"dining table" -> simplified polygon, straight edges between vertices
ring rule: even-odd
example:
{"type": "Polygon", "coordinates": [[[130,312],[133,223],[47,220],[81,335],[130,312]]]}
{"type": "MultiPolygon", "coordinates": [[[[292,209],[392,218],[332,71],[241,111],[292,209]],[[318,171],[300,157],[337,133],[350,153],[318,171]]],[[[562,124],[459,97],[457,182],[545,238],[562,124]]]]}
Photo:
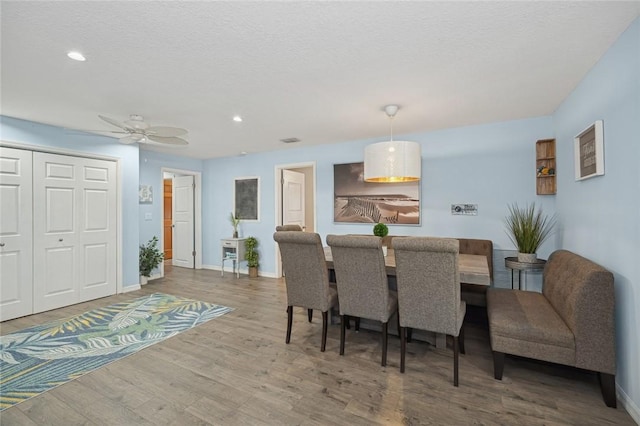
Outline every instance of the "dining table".
{"type": "MultiPolygon", "coordinates": [[[[458,266],[461,282],[479,285],[490,286],[491,282],[490,274],[486,256],[482,255],[458,254],[458,266]]],[[[387,249],[387,255],[384,257],[385,261],[386,271],[388,276],[396,276],[396,270],[395,254],[393,249],[387,249]]],[[[324,247],[325,258],[328,269],[334,269],[332,255],[330,247],[324,247]]]]}
{"type": "MultiPolygon", "coordinates": [[[[464,254],[458,253],[458,267],[460,278],[460,282],[474,284],[484,286],[491,286],[491,281],[490,274],[486,255],[478,255],[464,254]]],[[[435,345],[437,349],[442,349],[446,348],[446,336],[442,334],[423,332],[416,330],[414,333],[414,338],[427,341],[435,345]]],[[[387,249],[387,255],[384,257],[387,276],[396,278],[396,269],[395,254],[393,249],[387,249]]],[[[324,251],[326,264],[329,270],[334,270],[333,259],[330,247],[324,247],[324,251]]],[[[361,324],[362,328],[369,328],[377,330],[378,326],[376,322],[369,324],[363,320],[361,324]]],[[[396,330],[395,326],[390,325],[388,330],[396,330]]],[[[395,319],[393,315],[389,323],[395,319]]]]}

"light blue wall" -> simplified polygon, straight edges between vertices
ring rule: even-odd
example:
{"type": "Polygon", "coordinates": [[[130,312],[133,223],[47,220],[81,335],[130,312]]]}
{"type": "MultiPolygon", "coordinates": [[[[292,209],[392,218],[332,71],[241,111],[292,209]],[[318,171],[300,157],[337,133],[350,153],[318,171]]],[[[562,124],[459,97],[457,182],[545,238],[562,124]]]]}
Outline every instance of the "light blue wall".
{"type": "Polygon", "coordinates": [[[179,156],[180,151],[176,149],[176,155],[170,155],[150,151],[140,150],[140,184],[151,185],[153,189],[153,204],[140,204],[138,217],[140,225],[140,244],[146,243],[155,235],[162,242],[161,234],[163,230],[163,181],[162,168],[167,168],[198,172],[202,172],[203,161],[179,156]],[[151,213],[151,220],[146,220],[145,215],[151,213]]]}
{"type": "Polygon", "coordinates": [[[561,246],[589,258],[611,270],[615,274],[618,384],[633,402],[637,414],[640,403],[640,323],[638,310],[640,306],[640,141],[638,137],[640,122],[640,20],[636,19],[553,115],[557,144],[557,158],[558,184],[557,211],[564,225],[561,234],[561,246]],[[597,120],[604,120],[605,175],[578,182],[574,181],[574,136],[597,120]]]}
{"type": "MultiPolygon", "coordinates": [[[[551,117],[543,117],[400,136],[396,138],[417,141],[422,145],[423,171],[421,189],[422,220],[420,226],[391,226],[390,234],[401,235],[462,236],[472,238],[485,238],[493,240],[496,248],[514,249],[504,232],[503,220],[509,203],[525,203],[535,201],[551,214],[555,208],[554,196],[535,196],[535,140],[553,137],[551,117]],[[478,203],[479,210],[478,216],[451,216],[450,203],[478,203]]],[[[207,160],[204,165],[203,186],[206,190],[203,207],[204,225],[203,264],[220,266],[219,251],[219,239],[231,236],[232,230],[227,217],[233,208],[233,185],[235,177],[260,176],[260,223],[243,222],[240,227],[241,236],[253,235],[259,239],[261,246],[261,272],[275,273],[275,244],[272,238],[275,226],[275,167],[286,164],[316,162],[317,220],[317,231],[324,238],[331,233],[372,233],[372,225],[352,224],[338,224],[333,222],[333,165],[339,163],[362,162],[365,145],[382,139],[349,142],[333,145],[293,149],[229,158],[207,160]]],[[[539,251],[541,256],[547,256],[555,247],[552,240],[539,251]]]]}
{"type": "Polygon", "coordinates": [[[104,155],[122,159],[122,213],[123,283],[125,287],[139,284],[138,263],[138,221],[126,219],[138,216],[138,147],[119,144],[112,138],[95,135],[71,132],[62,128],[16,119],[0,115],[0,140],[10,142],[47,147],[53,147],[85,153],[104,155]]]}

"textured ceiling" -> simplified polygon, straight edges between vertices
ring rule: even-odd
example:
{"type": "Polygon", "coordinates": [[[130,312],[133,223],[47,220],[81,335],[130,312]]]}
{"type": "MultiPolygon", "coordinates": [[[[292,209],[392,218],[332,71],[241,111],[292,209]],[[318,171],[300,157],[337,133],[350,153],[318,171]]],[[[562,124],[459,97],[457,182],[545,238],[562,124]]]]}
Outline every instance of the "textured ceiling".
{"type": "Polygon", "coordinates": [[[388,121],[381,107],[394,102],[402,106],[394,122],[395,134],[408,133],[551,114],[623,31],[640,13],[639,2],[226,2],[1,1],[1,114],[76,129],[113,129],[97,118],[98,113],[123,121],[131,114],[142,114],[150,124],[188,128],[189,148],[162,151],[197,158],[209,158],[353,140],[388,136],[388,121]],[[88,59],[83,64],[65,57],[69,50],[80,50],[88,59]],[[285,146],[279,139],[298,136],[303,142],[285,146]],[[245,121],[237,124],[230,119],[238,113],[245,121]]]}

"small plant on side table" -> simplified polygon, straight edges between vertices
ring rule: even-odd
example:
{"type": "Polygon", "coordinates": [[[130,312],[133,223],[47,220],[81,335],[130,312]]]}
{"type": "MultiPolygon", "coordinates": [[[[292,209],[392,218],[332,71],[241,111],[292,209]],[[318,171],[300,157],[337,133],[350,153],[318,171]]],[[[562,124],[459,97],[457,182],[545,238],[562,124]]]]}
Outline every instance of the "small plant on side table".
{"type": "Polygon", "coordinates": [[[142,280],[146,282],[152,271],[160,265],[164,258],[164,254],[157,248],[158,238],[155,236],[145,244],[140,245],[139,256],[139,272],[142,280]]]}
{"type": "Polygon", "coordinates": [[[238,238],[238,226],[240,222],[240,218],[238,218],[232,211],[230,214],[230,218],[229,218],[234,230],[233,233],[233,238],[238,238]]]}
{"type": "Polygon", "coordinates": [[[250,236],[245,241],[245,259],[247,263],[249,270],[249,277],[254,278],[258,276],[259,256],[257,249],[258,244],[258,240],[254,237],[250,236]]]}
{"type": "Polygon", "coordinates": [[[535,202],[522,208],[515,204],[508,206],[509,213],[505,219],[506,229],[507,234],[518,250],[518,261],[526,263],[535,263],[537,257],[536,253],[541,244],[550,236],[556,220],[555,216],[549,217],[543,214],[542,209],[536,209],[535,202]]]}

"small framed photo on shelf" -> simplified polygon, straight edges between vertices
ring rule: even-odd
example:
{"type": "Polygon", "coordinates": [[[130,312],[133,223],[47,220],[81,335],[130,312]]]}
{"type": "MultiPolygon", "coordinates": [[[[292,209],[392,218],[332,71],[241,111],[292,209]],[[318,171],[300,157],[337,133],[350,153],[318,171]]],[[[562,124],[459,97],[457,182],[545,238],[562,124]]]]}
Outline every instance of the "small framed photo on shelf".
{"type": "Polygon", "coordinates": [[[603,134],[603,120],[598,120],[576,136],[574,140],[575,174],[575,180],[578,181],[590,178],[595,176],[604,175],[604,157],[603,134]]]}

